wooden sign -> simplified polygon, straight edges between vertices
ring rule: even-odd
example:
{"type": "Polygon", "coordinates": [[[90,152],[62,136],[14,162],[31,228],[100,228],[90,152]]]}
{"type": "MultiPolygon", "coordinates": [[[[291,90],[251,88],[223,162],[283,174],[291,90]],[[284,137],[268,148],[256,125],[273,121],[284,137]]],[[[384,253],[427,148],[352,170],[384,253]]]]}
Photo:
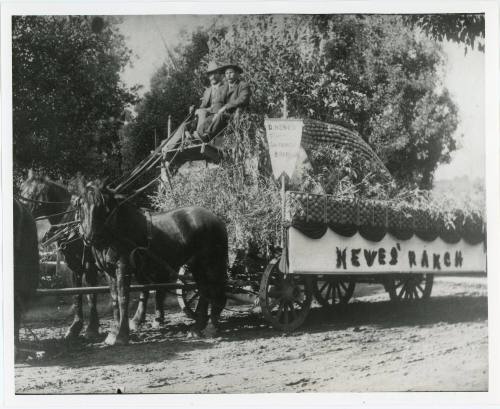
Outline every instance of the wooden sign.
{"type": "Polygon", "coordinates": [[[350,274],[413,273],[437,273],[441,274],[472,273],[486,273],[486,250],[483,242],[472,246],[462,240],[454,244],[447,243],[439,238],[429,242],[424,241],[415,236],[405,241],[399,240],[388,234],[379,242],[374,242],[366,240],[357,233],[351,237],[344,237],[328,229],[324,236],[319,239],[312,239],[303,234],[296,229],[289,228],[289,269],[290,273],[311,274],[350,274]]]}
{"type": "Polygon", "coordinates": [[[296,119],[265,119],[265,126],[274,177],[279,178],[283,173],[291,177],[294,171],[299,153],[302,134],[303,121],[296,119]]]}

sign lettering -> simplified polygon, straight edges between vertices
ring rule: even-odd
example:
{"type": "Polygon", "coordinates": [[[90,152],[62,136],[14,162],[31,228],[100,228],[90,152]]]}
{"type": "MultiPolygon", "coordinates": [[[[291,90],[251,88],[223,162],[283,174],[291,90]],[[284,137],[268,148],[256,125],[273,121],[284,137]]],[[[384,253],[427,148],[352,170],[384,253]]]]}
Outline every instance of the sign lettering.
{"type": "Polygon", "coordinates": [[[284,173],[291,177],[295,168],[299,153],[303,124],[302,120],[290,119],[266,119],[265,122],[266,135],[268,140],[269,150],[274,176],[278,178],[284,173]]]}
{"type": "Polygon", "coordinates": [[[358,233],[351,237],[343,237],[329,229],[321,239],[311,239],[304,235],[294,228],[289,229],[289,251],[290,269],[291,273],[312,274],[319,274],[323,273],[338,274],[396,273],[403,272],[410,273],[437,272],[441,273],[486,272],[486,253],[483,243],[471,245],[463,241],[451,244],[443,241],[439,238],[431,242],[426,242],[415,237],[405,241],[400,241],[388,234],[379,242],[371,242],[361,237],[358,233]]]}

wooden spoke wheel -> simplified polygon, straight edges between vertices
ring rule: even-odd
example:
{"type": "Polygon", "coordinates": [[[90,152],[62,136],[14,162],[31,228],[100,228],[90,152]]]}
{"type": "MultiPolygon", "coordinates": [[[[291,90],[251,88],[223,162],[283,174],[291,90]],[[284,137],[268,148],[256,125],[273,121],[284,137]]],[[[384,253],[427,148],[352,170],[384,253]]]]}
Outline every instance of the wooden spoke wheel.
{"type": "Polygon", "coordinates": [[[433,285],[434,278],[434,274],[411,274],[407,275],[403,275],[399,277],[388,279],[385,286],[392,301],[415,301],[428,299],[430,297],[433,285]]]}
{"type": "MultiPolygon", "coordinates": [[[[178,303],[180,307],[187,316],[192,319],[196,319],[196,309],[200,297],[198,288],[189,288],[181,287],[176,290],[177,297],[178,303]]],[[[179,271],[177,282],[180,285],[193,284],[194,282],[192,275],[188,272],[187,272],[183,266],[179,271]]]]}
{"type": "Polygon", "coordinates": [[[355,287],[355,282],[351,280],[331,278],[327,277],[323,279],[317,279],[313,281],[313,293],[315,298],[322,307],[331,308],[340,305],[346,305],[352,297],[355,287]]]}
{"type": "Polygon", "coordinates": [[[271,323],[274,328],[285,331],[291,331],[299,327],[304,321],[310,309],[312,298],[312,286],[310,278],[296,275],[289,275],[285,278],[284,274],[279,270],[279,259],[269,263],[262,276],[259,295],[259,299],[263,314],[267,321],[271,323]]]}

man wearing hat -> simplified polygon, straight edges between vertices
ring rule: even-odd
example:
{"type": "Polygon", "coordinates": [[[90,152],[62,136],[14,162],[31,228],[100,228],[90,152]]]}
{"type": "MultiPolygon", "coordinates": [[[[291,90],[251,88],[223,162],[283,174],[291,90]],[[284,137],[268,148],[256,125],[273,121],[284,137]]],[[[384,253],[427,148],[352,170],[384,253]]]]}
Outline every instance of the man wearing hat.
{"type": "Polygon", "coordinates": [[[235,113],[238,108],[244,108],[248,106],[250,98],[250,89],[247,83],[240,79],[240,75],[243,71],[238,65],[229,63],[220,67],[220,70],[224,72],[226,81],[225,86],[225,93],[224,104],[217,112],[208,129],[208,138],[211,139],[214,137],[226,126],[231,114],[235,113]]]}
{"type": "Polygon", "coordinates": [[[248,84],[240,79],[240,75],[243,70],[235,64],[225,64],[219,68],[219,72],[224,72],[226,81],[219,90],[223,101],[221,105],[215,110],[215,115],[211,115],[208,122],[206,120],[207,125],[203,129],[201,134],[199,129],[197,129],[198,134],[203,139],[207,141],[211,140],[221,132],[227,124],[231,114],[235,113],[238,108],[244,108],[248,106],[250,95],[250,90],[248,84]]]}
{"type": "Polygon", "coordinates": [[[195,115],[197,115],[198,119],[196,131],[194,132],[195,136],[199,137],[206,134],[209,126],[210,126],[214,117],[224,104],[227,92],[225,85],[221,80],[221,68],[213,61],[208,64],[207,73],[211,85],[205,90],[201,100],[200,108],[195,111],[195,115]]]}
{"type": "Polygon", "coordinates": [[[220,68],[225,74],[227,88],[227,93],[224,106],[217,113],[234,113],[239,108],[244,108],[248,106],[250,98],[250,89],[247,83],[240,79],[240,75],[243,71],[237,64],[226,64],[220,68]]]}

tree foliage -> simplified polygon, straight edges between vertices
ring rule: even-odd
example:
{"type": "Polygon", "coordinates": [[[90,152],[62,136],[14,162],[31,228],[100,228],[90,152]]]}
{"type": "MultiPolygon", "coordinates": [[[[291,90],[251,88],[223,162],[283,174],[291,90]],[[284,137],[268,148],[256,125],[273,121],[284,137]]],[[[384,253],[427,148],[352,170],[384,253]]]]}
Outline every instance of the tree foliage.
{"type": "Polygon", "coordinates": [[[443,53],[438,43],[417,35],[400,16],[328,15],[259,15],[235,17],[195,33],[190,41],[178,50],[179,62],[176,68],[165,65],[153,76],[150,90],[139,107],[137,119],[127,139],[139,146],[132,150],[142,156],[151,149],[155,129],[165,133],[168,114],[172,116],[175,125],[183,119],[189,105],[197,103],[206,79],[204,70],[208,61],[215,60],[221,63],[231,61],[240,65],[244,71],[243,77],[252,87],[251,112],[259,114],[261,124],[265,116],[278,117],[282,115],[282,101],[286,93],[290,116],[316,119],[341,125],[358,132],[371,145],[400,185],[414,185],[424,188],[432,187],[433,174],[438,164],[450,162],[450,153],[456,149],[456,142],[453,137],[458,122],[457,109],[442,81],[443,53]]]}
{"type": "Polygon", "coordinates": [[[418,15],[405,16],[404,21],[412,27],[418,27],[428,36],[438,41],[448,40],[456,43],[465,45],[465,53],[469,47],[474,49],[477,44],[478,51],[484,51],[485,27],[485,23],[484,14],[434,14],[418,15]]]}
{"type": "Polygon", "coordinates": [[[210,52],[204,60],[235,61],[244,69],[244,77],[251,85],[253,93],[251,110],[265,116],[280,116],[282,96],[287,95],[290,114],[296,117],[307,117],[343,125],[360,133],[379,155],[398,182],[403,185],[414,184],[424,187],[431,187],[433,173],[439,163],[450,161],[450,153],[457,148],[453,136],[457,123],[457,109],[439,78],[444,57],[438,44],[425,39],[418,39],[398,16],[325,15],[271,16],[239,16],[223,31],[210,32],[210,52]]]}
{"type": "Polygon", "coordinates": [[[12,39],[13,73],[13,128],[14,162],[16,167],[43,167],[54,176],[73,174],[78,170],[90,175],[109,174],[119,170],[118,130],[122,125],[124,107],[135,101],[134,90],[127,89],[120,80],[119,74],[129,61],[130,52],[117,28],[117,19],[111,18],[76,16],[14,16],[13,20],[12,39]]]}

